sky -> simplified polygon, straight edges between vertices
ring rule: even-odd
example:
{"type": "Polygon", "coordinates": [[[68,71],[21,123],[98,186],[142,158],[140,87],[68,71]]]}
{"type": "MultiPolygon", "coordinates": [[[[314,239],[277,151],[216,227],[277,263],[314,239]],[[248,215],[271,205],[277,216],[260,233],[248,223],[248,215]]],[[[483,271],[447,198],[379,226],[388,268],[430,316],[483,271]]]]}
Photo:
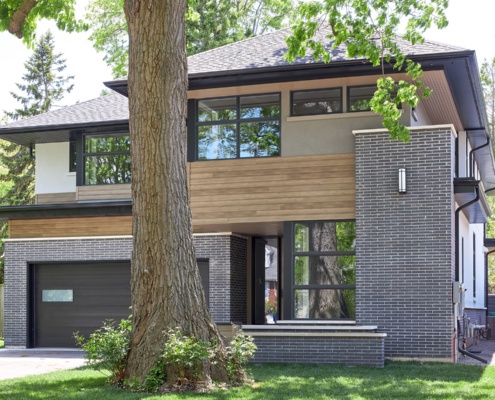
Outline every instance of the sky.
{"type": "MultiPolygon", "coordinates": [[[[88,39],[89,33],[74,33],[70,34],[58,31],[54,24],[48,21],[44,21],[39,24],[38,37],[49,29],[54,33],[55,53],[62,53],[67,61],[66,75],[75,75],[73,91],[65,96],[59,106],[69,105],[88,100],[99,96],[100,92],[105,88],[102,82],[112,80],[111,69],[103,62],[103,53],[97,53],[88,39]]],[[[495,55],[495,0],[450,0],[447,16],[449,21],[449,26],[442,30],[428,30],[425,35],[427,39],[459,46],[476,51],[479,67],[484,59],[492,59],[495,55]]],[[[10,95],[10,91],[16,91],[15,83],[21,83],[24,72],[24,64],[32,53],[19,39],[6,32],[0,32],[0,117],[4,110],[11,111],[20,105],[10,95]]],[[[89,0],[77,0],[77,16],[82,18],[89,0]]]]}

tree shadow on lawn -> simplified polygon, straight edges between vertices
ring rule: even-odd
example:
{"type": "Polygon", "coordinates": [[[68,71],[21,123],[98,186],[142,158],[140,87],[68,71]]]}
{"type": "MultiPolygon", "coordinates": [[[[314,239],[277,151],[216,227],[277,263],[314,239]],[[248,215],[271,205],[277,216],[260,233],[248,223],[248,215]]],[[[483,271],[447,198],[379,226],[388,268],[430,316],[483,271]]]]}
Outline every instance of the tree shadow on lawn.
{"type": "Polygon", "coordinates": [[[232,399],[260,400],[297,399],[436,399],[440,400],[466,398],[477,400],[495,398],[495,367],[487,367],[433,363],[406,363],[395,362],[386,364],[385,368],[351,367],[329,365],[277,364],[249,365],[249,371],[256,383],[251,387],[246,386],[229,390],[217,390],[205,393],[180,393],[168,394],[134,393],[109,386],[106,382],[106,377],[89,367],[0,382],[0,398],[12,400],[41,399],[95,400],[116,399],[131,400],[136,399],[217,399],[221,400],[232,399]]]}

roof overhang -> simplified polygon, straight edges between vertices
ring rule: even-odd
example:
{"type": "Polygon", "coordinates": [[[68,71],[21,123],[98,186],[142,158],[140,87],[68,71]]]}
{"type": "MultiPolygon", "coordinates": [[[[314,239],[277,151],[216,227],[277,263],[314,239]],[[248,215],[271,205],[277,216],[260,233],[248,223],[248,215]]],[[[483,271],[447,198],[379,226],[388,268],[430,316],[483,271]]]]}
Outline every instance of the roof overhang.
{"type": "Polygon", "coordinates": [[[75,139],[77,134],[86,133],[109,132],[114,132],[123,130],[128,131],[128,120],[115,120],[102,122],[73,124],[48,125],[41,127],[28,127],[15,128],[7,129],[0,129],[0,138],[16,144],[25,146],[32,147],[36,144],[50,143],[67,142],[75,139]]]}
{"type": "Polygon", "coordinates": [[[0,221],[6,221],[12,219],[27,219],[46,218],[69,217],[92,216],[105,216],[132,215],[132,202],[130,201],[112,201],[90,202],[59,204],[35,205],[13,206],[0,207],[0,221]]]}
{"type": "Polygon", "coordinates": [[[482,189],[481,182],[472,178],[454,178],[454,196],[459,208],[466,204],[475,200],[476,200],[479,192],[479,199],[475,202],[462,210],[470,223],[485,223],[488,219],[491,213],[485,194],[482,189]]]}

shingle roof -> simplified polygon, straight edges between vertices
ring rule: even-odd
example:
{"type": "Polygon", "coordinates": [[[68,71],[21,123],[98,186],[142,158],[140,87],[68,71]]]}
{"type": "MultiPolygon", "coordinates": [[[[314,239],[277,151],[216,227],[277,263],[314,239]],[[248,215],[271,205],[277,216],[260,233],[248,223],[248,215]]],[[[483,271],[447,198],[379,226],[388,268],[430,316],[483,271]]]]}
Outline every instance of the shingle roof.
{"type": "MultiPolygon", "coordinates": [[[[291,65],[283,59],[287,48],[285,37],[290,34],[291,29],[287,28],[224,46],[188,57],[189,75],[263,68],[268,68],[291,65]]],[[[33,128],[43,126],[69,125],[128,120],[128,104],[125,96],[114,93],[113,94],[73,105],[0,127],[0,133],[3,129],[24,128],[33,128]]],[[[427,41],[423,44],[412,46],[406,41],[400,38],[398,40],[400,46],[407,55],[452,53],[466,50],[459,47],[427,41]]],[[[346,55],[344,45],[332,51],[332,61],[336,62],[350,60],[346,55]]],[[[297,60],[293,64],[313,64],[317,63],[311,55],[297,60]]],[[[330,50],[331,42],[326,46],[330,50]]]]}
{"type": "MultiPolygon", "coordinates": [[[[204,52],[188,57],[189,74],[200,74],[204,73],[270,67],[287,66],[292,65],[283,59],[288,48],[285,39],[290,33],[290,28],[284,29],[251,38],[204,52]]],[[[400,47],[405,54],[410,55],[436,54],[456,52],[467,50],[460,47],[429,41],[414,46],[400,37],[397,40],[400,47]]],[[[331,52],[333,62],[349,60],[343,44],[331,52]]],[[[293,64],[312,64],[317,63],[311,55],[296,60],[293,64]]],[[[328,42],[326,47],[329,51],[332,43],[328,42]]],[[[325,36],[325,31],[322,31],[321,36],[325,36]]]]}
{"type": "Polygon", "coordinates": [[[0,126],[0,133],[2,128],[20,128],[65,125],[73,125],[111,121],[127,120],[129,115],[127,98],[117,93],[111,93],[111,94],[70,106],[65,107],[12,123],[4,126],[0,126]]]}

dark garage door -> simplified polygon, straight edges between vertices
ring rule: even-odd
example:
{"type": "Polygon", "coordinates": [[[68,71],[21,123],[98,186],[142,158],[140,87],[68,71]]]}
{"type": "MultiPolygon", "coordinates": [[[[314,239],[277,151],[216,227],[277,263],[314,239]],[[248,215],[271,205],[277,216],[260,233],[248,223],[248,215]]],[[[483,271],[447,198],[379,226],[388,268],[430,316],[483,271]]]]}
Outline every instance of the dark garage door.
{"type": "Polygon", "coordinates": [[[79,331],[87,338],[89,334],[101,326],[104,320],[111,319],[118,321],[130,315],[130,262],[120,262],[118,263],[67,264],[33,265],[33,303],[34,309],[32,315],[32,346],[37,347],[75,347],[73,332],[79,331]]]}

